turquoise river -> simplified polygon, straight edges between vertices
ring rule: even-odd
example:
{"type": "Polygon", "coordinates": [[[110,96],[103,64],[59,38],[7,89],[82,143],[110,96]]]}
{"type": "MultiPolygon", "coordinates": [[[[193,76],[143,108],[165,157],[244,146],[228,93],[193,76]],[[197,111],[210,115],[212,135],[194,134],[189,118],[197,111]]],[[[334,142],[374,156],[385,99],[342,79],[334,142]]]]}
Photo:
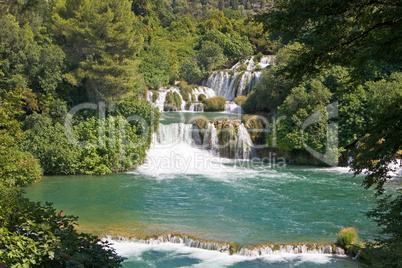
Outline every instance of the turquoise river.
{"type": "Polygon", "coordinates": [[[26,196],[35,201],[52,202],[57,209],[63,209],[65,214],[79,216],[79,229],[106,237],[113,242],[118,253],[127,258],[123,267],[317,267],[359,267],[358,263],[346,255],[276,251],[271,254],[257,255],[203,248],[186,244],[181,241],[174,243],[144,239],[165,234],[174,234],[181,237],[188,236],[194,240],[215,242],[219,244],[230,243],[238,248],[252,248],[258,245],[270,243],[285,245],[296,243],[327,245],[336,242],[336,233],[343,228],[351,226],[358,228],[360,240],[371,239],[378,233],[377,227],[365,217],[364,213],[374,205],[373,192],[361,187],[362,177],[355,177],[345,168],[318,168],[288,165],[272,166],[268,163],[220,158],[209,150],[195,146],[189,134],[190,124],[177,122],[165,114],[161,126],[148,155],[147,163],[130,173],[101,176],[66,176],[48,177],[26,188],[26,196]]]}

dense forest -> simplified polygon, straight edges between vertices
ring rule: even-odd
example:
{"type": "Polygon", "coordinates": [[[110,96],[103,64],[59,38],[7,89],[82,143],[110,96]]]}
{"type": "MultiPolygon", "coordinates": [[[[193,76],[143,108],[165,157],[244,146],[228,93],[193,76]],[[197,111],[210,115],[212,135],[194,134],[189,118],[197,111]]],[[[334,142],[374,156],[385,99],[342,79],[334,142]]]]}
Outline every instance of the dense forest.
{"type": "MultiPolygon", "coordinates": [[[[23,192],[18,188],[40,179],[42,175],[69,174],[106,174],[130,170],[144,162],[153,132],[158,128],[160,112],[147,101],[147,92],[180,81],[184,84],[198,84],[213,71],[229,67],[240,60],[252,55],[275,55],[275,64],[264,70],[260,81],[251,93],[241,98],[240,103],[247,114],[262,113],[284,119],[275,123],[276,136],[267,135],[267,145],[284,151],[301,152],[306,145],[331,159],[352,158],[351,166],[357,174],[367,174],[363,185],[368,188],[374,186],[378,196],[382,196],[390,164],[401,158],[402,90],[401,49],[402,45],[401,6],[398,1],[322,1],[213,0],[133,0],[102,1],[92,0],[8,0],[0,2],[0,193],[0,263],[30,267],[96,266],[98,262],[113,267],[122,262],[107,242],[98,245],[99,239],[90,235],[77,233],[73,226],[76,218],[68,216],[61,221],[51,206],[36,204],[22,197],[23,192]],[[339,140],[336,148],[327,148],[328,105],[338,102],[338,122],[339,140]],[[78,112],[69,124],[77,143],[71,143],[65,133],[65,120],[71,108],[82,103],[98,103],[94,107],[78,112]],[[315,111],[321,116],[319,122],[302,131],[303,122],[315,111]],[[103,124],[105,140],[98,140],[98,128],[103,124]],[[140,116],[144,121],[128,121],[127,116],[140,116]],[[114,135],[114,129],[125,129],[123,136],[114,135]],[[82,141],[88,145],[77,146],[82,141]]],[[[368,213],[391,238],[367,244],[365,260],[383,266],[400,264],[402,248],[402,195],[380,199],[378,208],[368,213]]]]}

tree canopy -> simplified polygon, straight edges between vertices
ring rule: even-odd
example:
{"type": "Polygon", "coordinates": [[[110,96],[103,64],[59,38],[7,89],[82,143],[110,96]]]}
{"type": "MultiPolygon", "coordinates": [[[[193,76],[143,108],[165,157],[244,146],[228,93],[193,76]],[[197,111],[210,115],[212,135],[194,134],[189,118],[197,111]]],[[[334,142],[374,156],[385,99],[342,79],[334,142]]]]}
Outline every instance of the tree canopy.
{"type": "Polygon", "coordinates": [[[304,48],[289,65],[286,69],[291,77],[300,79],[305,74],[316,73],[332,64],[338,64],[354,67],[354,72],[360,77],[373,65],[380,66],[385,63],[400,70],[402,51],[402,6],[400,1],[392,0],[379,1],[363,0],[350,1],[338,0],[315,1],[311,0],[280,0],[275,2],[274,8],[270,12],[256,16],[255,21],[263,23],[265,29],[272,33],[278,32],[291,40],[295,40],[303,44],[304,48]]]}

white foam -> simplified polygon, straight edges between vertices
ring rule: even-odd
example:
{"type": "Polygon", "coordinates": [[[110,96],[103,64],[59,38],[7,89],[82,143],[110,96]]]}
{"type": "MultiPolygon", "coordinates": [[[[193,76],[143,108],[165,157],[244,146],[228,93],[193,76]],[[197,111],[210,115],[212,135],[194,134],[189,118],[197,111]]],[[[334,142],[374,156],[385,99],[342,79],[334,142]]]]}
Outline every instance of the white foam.
{"type": "Polygon", "coordinates": [[[236,264],[237,263],[259,259],[268,265],[269,263],[292,262],[295,267],[305,262],[311,262],[319,264],[326,264],[330,262],[334,255],[326,254],[313,254],[309,253],[295,254],[277,252],[274,254],[270,254],[259,256],[243,256],[236,254],[231,255],[226,252],[221,252],[196,248],[188,247],[181,243],[171,243],[169,242],[157,244],[148,244],[130,241],[118,241],[112,240],[113,246],[112,246],[120,256],[128,258],[129,261],[141,261],[143,253],[150,250],[169,253],[170,257],[175,257],[177,255],[185,254],[187,257],[196,259],[202,262],[191,266],[194,267],[224,267],[236,264]]]}

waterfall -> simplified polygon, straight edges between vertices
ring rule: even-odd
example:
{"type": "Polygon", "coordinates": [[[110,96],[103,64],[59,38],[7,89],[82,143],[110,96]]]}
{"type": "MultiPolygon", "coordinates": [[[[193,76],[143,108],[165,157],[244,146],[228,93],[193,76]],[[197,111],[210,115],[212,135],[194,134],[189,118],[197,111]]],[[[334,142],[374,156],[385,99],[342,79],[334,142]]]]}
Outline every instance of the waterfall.
{"type": "Polygon", "coordinates": [[[218,151],[219,146],[218,145],[218,137],[217,130],[214,125],[213,123],[209,123],[206,130],[205,130],[203,142],[203,148],[206,149],[207,149],[214,153],[217,153],[218,151]]]}
{"type": "Polygon", "coordinates": [[[239,128],[237,133],[236,142],[236,158],[241,159],[249,159],[250,157],[254,157],[255,154],[252,141],[250,136],[246,128],[243,123],[239,126],[239,128]]]}
{"type": "Polygon", "coordinates": [[[251,92],[255,85],[261,78],[261,72],[248,71],[242,72],[236,72],[232,74],[228,71],[222,71],[218,72],[215,72],[202,83],[206,86],[211,88],[215,91],[217,95],[225,97],[229,101],[233,101],[235,97],[240,96],[246,95],[251,92]]]}
{"type": "Polygon", "coordinates": [[[233,100],[235,97],[235,90],[234,92],[235,84],[236,80],[239,73],[235,73],[234,75],[230,75],[228,71],[218,71],[220,72],[215,72],[205,80],[204,79],[203,85],[213,89],[216,94],[217,95],[225,97],[228,100],[233,100]]]}
{"type": "Polygon", "coordinates": [[[193,126],[192,124],[178,123],[173,123],[168,125],[160,124],[157,132],[154,137],[154,141],[155,145],[161,145],[165,146],[172,145],[179,143],[185,143],[191,145],[193,143],[192,136],[192,132],[193,126]]]}
{"type": "Polygon", "coordinates": [[[190,107],[189,106],[189,111],[196,112],[204,112],[204,107],[203,103],[192,103],[190,107]]]}
{"type": "Polygon", "coordinates": [[[273,255],[292,254],[296,255],[301,254],[328,254],[344,256],[346,252],[341,248],[334,245],[318,245],[310,243],[302,243],[297,245],[291,244],[292,245],[280,244],[273,244],[259,245],[252,248],[244,248],[236,249],[228,243],[221,242],[207,241],[190,237],[186,235],[180,235],[164,234],[157,237],[138,239],[136,238],[128,239],[118,236],[106,236],[106,239],[113,241],[120,241],[144,244],[153,245],[159,245],[164,243],[183,244],[188,247],[197,248],[207,250],[218,251],[230,255],[236,255],[248,257],[258,257],[268,255],[273,255]]]}
{"type": "Polygon", "coordinates": [[[211,88],[202,86],[198,86],[192,90],[192,94],[194,95],[195,99],[192,99],[192,101],[198,101],[198,96],[202,94],[204,94],[207,98],[211,98],[216,96],[216,95],[215,91],[211,88]]]}
{"type": "Polygon", "coordinates": [[[248,159],[255,156],[255,154],[251,138],[244,124],[240,124],[236,133],[235,128],[232,123],[229,123],[228,127],[221,127],[220,132],[222,133],[218,135],[218,131],[214,123],[209,123],[202,136],[201,137],[200,130],[195,125],[182,123],[173,123],[168,125],[160,124],[157,133],[154,134],[153,139],[153,148],[158,149],[166,149],[174,151],[176,145],[186,147],[188,151],[196,151],[200,148],[216,156],[226,157],[240,159],[248,159]]]}
{"type": "MultiPolygon", "coordinates": [[[[184,101],[183,96],[182,96],[179,88],[175,87],[168,88],[164,87],[162,87],[157,91],[159,95],[157,99],[153,103],[153,97],[154,93],[149,91],[147,95],[147,100],[155,105],[159,110],[159,111],[163,112],[167,93],[170,92],[174,93],[175,92],[179,95],[182,102],[180,109],[180,110],[184,111],[186,106],[186,101],[184,101]]],[[[211,98],[216,96],[216,94],[214,90],[210,88],[201,86],[197,86],[199,87],[194,88],[190,94],[189,95],[189,99],[192,101],[198,101],[198,96],[202,94],[204,94],[207,98],[211,98]]],[[[198,108],[193,111],[201,111],[199,106],[198,108]]],[[[189,108],[191,112],[191,105],[189,108]]],[[[203,107],[202,110],[203,112],[203,107]]]]}
{"type": "Polygon", "coordinates": [[[249,94],[257,83],[261,78],[262,70],[266,68],[273,63],[273,57],[266,56],[262,57],[259,63],[255,65],[254,56],[247,59],[240,61],[233,66],[230,70],[220,71],[213,72],[210,76],[203,81],[203,85],[213,89],[217,95],[225,97],[228,101],[232,101],[235,97],[249,94]],[[258,65],[260,69],[256,69],[258,65]]]}
{"type": "MultiPolygon", "coordinates": [[[[185,107],[186,103],[183,98],[180,92],[179,88],[174,87],[170,88],[163,88],[165,87],[161,88],[158,90],[159,95],[156,101],[155,99],[154,105],[158,108],[160,112],[163,112],[164,108],[164,105],[166,100],[166,96],[168,92],[172,92],[172,93],[176,92],[180,97],[182,103],[181,104],[180,110],[185,110],[185,107]]],[[[148,100],[152,102],[152,98],[149,98],[149,94],[148,95],[148,100]]],[[[154,94],[152,92],[148,92],[150,93],[154,94]]]]}
{"type": "Polygon", "coordinates": [[[243,248],[240,249],[237,254],[240,255],[250,257],[255,257],[276,254],[274,255],[285,254],[329,254],[344,255],[345,253],[343,249],[339,247],[333,247],[332,245],[318,246],[314,244],[311,245],[302,244],[298,245],[265,245],[251,249],[243,248]]]}
{"type": "Polygon", "coordinates": [[[240,114],[244,113],[244,112],[241,106],[240,106],[233,102],[227,102],[225,105],[224,111],[226,112],[235,113],[240,113],[240,114]]]}
{"type": "Polygon", "coordinates": [[[147,94],[147,100],[148,102],[152,102],[153,96],[153,92],[148,91],[147,94]]]}

